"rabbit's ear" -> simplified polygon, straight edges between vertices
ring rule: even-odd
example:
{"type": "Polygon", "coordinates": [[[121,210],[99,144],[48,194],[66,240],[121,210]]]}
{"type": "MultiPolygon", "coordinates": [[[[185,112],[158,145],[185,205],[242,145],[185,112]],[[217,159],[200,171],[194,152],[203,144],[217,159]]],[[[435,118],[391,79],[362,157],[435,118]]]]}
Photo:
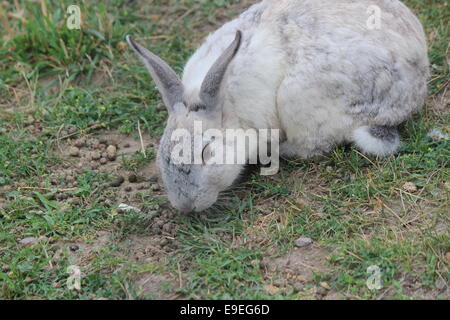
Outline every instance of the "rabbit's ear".
{"type": "Polygon", "coordinates": [[[233,42],[226,50],[217,60],[211,68],[207,74],[202,84],[200,93],[200,97],[203,102],[210,108],[216,107],[221,84],[222,81],[228,66],[238,51],[241,43],[242,36],[242,32],[238,30],[235,38],[233,42]]]}
{"type": "Polygon", "coordinates": [[[157,85],[158,89],[169,112],[174,112],[174,107],[176,103],[182,102],[182,98],[184,90],[182,82],[172,68],[163,61],[162,59],[134,41],[132,37],[128,35],[126,39],[128,43],[139,56],[146,66],[157,85]]]}

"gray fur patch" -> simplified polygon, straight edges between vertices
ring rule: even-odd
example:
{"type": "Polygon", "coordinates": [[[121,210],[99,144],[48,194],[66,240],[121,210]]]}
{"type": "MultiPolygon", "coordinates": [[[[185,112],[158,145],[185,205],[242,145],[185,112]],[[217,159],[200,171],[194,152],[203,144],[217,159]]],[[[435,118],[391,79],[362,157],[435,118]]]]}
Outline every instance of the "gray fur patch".
{"type": "Polygon", "coordinates": [[[369,133],[374,137],[378,139],[386,141],[390,143],[394,143],[398,137],[398,133],[397,129],[393,127],[379,126],[370,126],[369,133]]]}

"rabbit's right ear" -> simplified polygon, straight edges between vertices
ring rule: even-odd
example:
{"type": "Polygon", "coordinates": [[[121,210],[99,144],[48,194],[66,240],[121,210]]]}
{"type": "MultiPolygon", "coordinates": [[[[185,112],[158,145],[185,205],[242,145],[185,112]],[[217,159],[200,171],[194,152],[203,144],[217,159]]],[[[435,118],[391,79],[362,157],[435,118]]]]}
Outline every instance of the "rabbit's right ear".
{"type": "Polygon", "coordinates": [[[234,40],[220,57],[216,61],[208,72],[202,84],[200,93],[200,97],[205,104],[212,108],[217,107],[217,100],[219,96],[220,87],[226,71],[230,63],[237,53],[240,47],[242,38],[242,32],[238,29],[234,40]]]}
{"type": "Polygon", "coordinates": [[[169,113],[174,112],[174,105],[183,101],[182,100],[184,90],[183,85],[180,79],[171,67],[165,63],[162,59],[134,41],[132,37],[128,35],[126,39],[128,43],[139,56],[146,66],[157,85],[157,87],[169,112],[169,113]]]}

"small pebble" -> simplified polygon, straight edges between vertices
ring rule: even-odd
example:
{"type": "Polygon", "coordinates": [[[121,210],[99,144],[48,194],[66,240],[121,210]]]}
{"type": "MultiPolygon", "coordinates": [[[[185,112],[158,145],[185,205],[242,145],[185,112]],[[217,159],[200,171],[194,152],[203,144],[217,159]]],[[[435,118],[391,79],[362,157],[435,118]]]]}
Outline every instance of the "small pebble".
{"type": "Polygon", "coordinates": [[[117,177],[113,179],[110,185],[113,187],[119,187],[124,183],[125,179],[121,176],[117,176],[117,177]]]}
{"type": "Polygon", "coordinates": [[[297,282],[293,284],[293,287],[295,291],[295,292],[299,293],[297,292],[302,292],[304,289],[305,285],[301,282],[297,282]]]}
{"type": "Polygon", "coordinates": [[[78,148],[74,146],[73,146],[69,148],[69,155],[73,157],[78,157],[80,153],[80,152],[79,148],[78,148]]]}
{"type": "Polygon", "coordinates": [[[96,162],[92,161],[91,164],[91,169],[93,170],[97,170],[99,168],[99,164],[96,162]]]}
{"type": "Polygon", "coordinates": [[[328,290],[322,287],[318,287],[316,291],[317,295],[322,296],[326,296],[328,294],[328,290]]]}
{"type": "Polygon", "coordinates": [[[101,158],[100,160],[100,164],[104,165],[109,161],[105,158],[101,158]]]}
{"type": "Polygon", "coordinates": [[[331,288],[327,282],[321,282],[320,285],[321,287],[327,290],[331,290],[331,288]]]}
{"type": "Polygon", "coordinates": [[[295,241],[295,245],[300,248],[309,246],[310,245],[314,242],[313,241],[311,238],[305,237],[301,237],[295,241]]]}
{"type": "Polygon", "coordinates": [[[153,191],[157,192],[161,190],[161,186],[160,188],[159,184],[153,184],[151,187],[152,191],[153,191]]]}
{"type": "Polygon", "coordinates": [[[91,154],[92,159],[94,160],[98,160],[102,157],[101,156],[100,152],[96,151],[93,151],[91,154]]]}
{"type": "Polygon", "coordinates": [[[110,161],[114,161],[116,159],[117,153],[117,148],[113,145],[109,145],[106,150],[106,152],[110,161]]]}
{"type": "Polygon", "coordinates": [[[138,178],[136,174],[130,174],[128,178],[128,181],[131,183],[136,183],[138,180],[138,178]]]}
{"type": "Polygon", "coordinates": [[[84,138],[80,138],[75,141],[75,146],[79,148],[82,148],[86,146],[86,139],[84,138]]]}
{"type": "Polygon", "coordinates": [[[79,250],[79,246],[75,244],[71,245],[69,246],[71,247],[69,247],[72,252],[78,251],[79,250]]]}

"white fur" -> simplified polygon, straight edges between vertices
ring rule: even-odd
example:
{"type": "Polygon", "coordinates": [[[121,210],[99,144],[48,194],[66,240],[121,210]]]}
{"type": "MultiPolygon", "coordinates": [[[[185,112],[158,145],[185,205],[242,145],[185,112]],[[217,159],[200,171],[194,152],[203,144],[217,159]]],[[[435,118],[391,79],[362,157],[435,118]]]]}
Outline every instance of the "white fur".
{"type": "Polygon", "coordinates": [[[377,156],[385,156],[395,154],[400,146],[400,140],[398,136],[396,136],[394,141],[390,142],[378,139],[369,133],[369,127],[365,126],[356,129],[353,133],[353,140],[355,143],[364,153],[377,156]]]}
{"type": "Polygon", "coordinates": [[[230,66],[223,84],[223,127],[258,128],[278,128],[287,140],[282,147],[285,155],[307,158],[330,151],[334,145],[347,141],[354,142],[353,130],[366,125],[395,126],[401,123],[422,106],[426,95],[426,85],[428,74],[427,48],[422,27],[417,18],[398,0],[369,1],[335,0],[268,0],[253,6],[238,18],[211,34],[186,65],[183,78],[186,100],[193,103],[197,100],[200,86],[208,70],[233,39],[237,29],[243,30],[244,43],[230,66]],[[367,26],[367,7],[375,4],[382,9],[382,30],[369,30],[367,26]],[[263,11],[260,23],[254,26],[249,20],[257,11],[263,11]]]}
{"type": "Polygon", "coordinates": [[[170,135],[176,127],[191,130],[194,120],[202,120],[205,127],[224,130],[228,128],[255,129],[280,129],[282,142],[281,149],[283,155],[306,158],[324,154],[340,143],[353,142],[367,154],[384,155],[395,153],[400,141],[389,142],[373,137],[368,130],[369,126],[390,128],[395,134],[395,128],[423,106],[426,95],[429,66],[425,36],[421,24],[411,11],[398,0],[265,0],[251,8],[210,35],[190,59],[185,67],[182,81],[184,88],[183,101],[175,106],[176,113],[171,113],[161,145],[158,160],[172,204],[183,211],[201,211],[212,205],[217,199],[219,193],[230,186],[242,172],[243,166],[236,165],[176,167],[168,161],[171,149],[170,135]],[[191,111],[190,106],[201,103],[200,92],[206,75],[235,38],[237,30],[243,31],[239,50],[229,65],[221,84],[218,106],[208,106],[201,111],[191,111]],[[370,30],[367,24],[370,17],[368,8],[375,5],[381,8],[381,30],[370,30]]]}

